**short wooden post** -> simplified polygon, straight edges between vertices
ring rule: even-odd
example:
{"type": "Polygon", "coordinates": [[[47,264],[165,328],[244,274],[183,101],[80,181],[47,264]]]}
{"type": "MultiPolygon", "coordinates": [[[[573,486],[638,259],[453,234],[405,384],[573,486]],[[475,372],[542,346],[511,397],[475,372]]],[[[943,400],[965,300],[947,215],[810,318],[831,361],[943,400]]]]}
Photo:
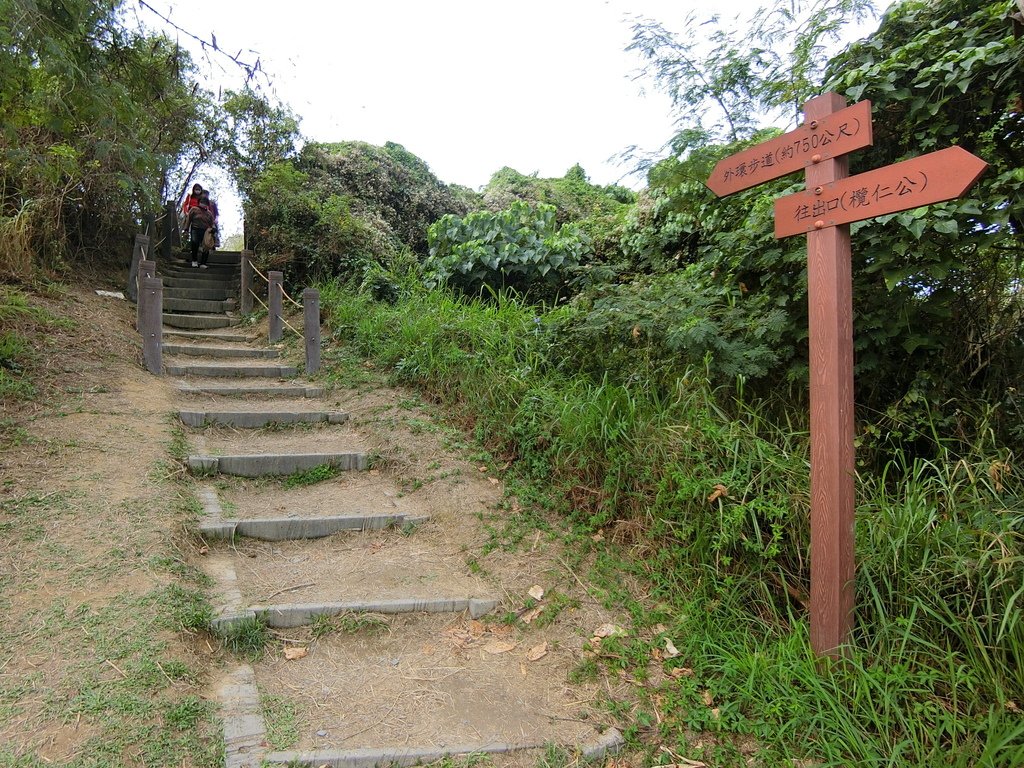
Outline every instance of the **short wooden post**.
{"type": "Polygon", "coordinates": [[[136,288],[138,292],[137,311],[136,326],[141,334],[143,327],[143,320],[147,294],[143,291],[140,288],[145,278],[151,278],[155,277],[156,262],[150,260],[144,259],[139,263],[138,278],[136,288]]]}
{"type": "Polygon", "coordinates": [[[241,250],[240,263],[240,310],[243,315],[247,315],[253,311],[253,268],[252,264],[253,250],[241,250]]]}
{"type": "Polygon", "coordinates": [[[139,262],[146,258],[149,249],[150,239],[148,235],[140,234],[136,234],[135,238],[127,285],[127,293],[129,300],[138,302],[139,262]]]}
{"type": "Polygon", "coordinates": [[[318,289],[306,288],[303,293],[304,330],[306,356],[306,374],[312,374],[319,370],[321,362],[320,306],[320,295],[318,289]]]}
{"type": "Polygon", "coordinates": [[[164,216],[162,232],[163,238],[161,245],[161,254],[165,262],[169,261],[171,257],[174,236],[177,228],[177,206],[174,200],[167,200],[165,204],[164,216]]]}
{"type": "Polygon", "coordinates": [[[159,376],[162,372],[162,279],[148,277],[143,279],[141,289],[146,295],[144,302],[144,312],[142,328],[144,361],[149,372],[159,376]]]}
{"type": "Polygon", "coordinates": [[[277,342],[281,340],[283,335],[282,308],[283,297],[282,293],[283,273],[279,271],[269,271],[268,276],[269,342],[277,342]]]}
{"type": "MultiPolygon", "coordinates": [[[[855,482],[852,297],[852,254],[849,224],[816,229],[808,234],[808,286],[810,377],[811,517],[811,543],[810,638],[813,649],[821,655],[837,655],[848,641],[853,622],[854,600],[854,536],[855,482]]],[[[811,192],[849,175],[847,156],[817,159],[806,167],[806,186],[811,192]]],[[[826,93],[804,104],[805,119],[810,123],[846,107],[846,100],[836,93],[826,93]]]]}

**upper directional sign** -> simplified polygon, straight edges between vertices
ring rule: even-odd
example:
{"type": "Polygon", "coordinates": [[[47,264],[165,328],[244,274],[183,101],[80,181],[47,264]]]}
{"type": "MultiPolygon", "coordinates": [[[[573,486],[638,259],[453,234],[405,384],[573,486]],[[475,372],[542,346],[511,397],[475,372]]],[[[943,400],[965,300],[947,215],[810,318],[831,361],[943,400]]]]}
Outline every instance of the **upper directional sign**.
{"type": "Polygon", "coordinates": [[[815,162],[812,158],[817,156],[818,161],[830,159],[872,145],[871,101],[862,101],[833,113],[816,121],[808,121],[795,130],[721,160],[716,166],[706,184],[717,196],[723,197],[805,168],[815,162]]]}
{"type": "Polygon", "coordinates": [[[797,193],[775,200],[775,236],[780,238],[914,208],[957,198],[973,185],[988,166],[985,162],[960,147],[951,147],[833,182],[816,189],[797,193]]]}

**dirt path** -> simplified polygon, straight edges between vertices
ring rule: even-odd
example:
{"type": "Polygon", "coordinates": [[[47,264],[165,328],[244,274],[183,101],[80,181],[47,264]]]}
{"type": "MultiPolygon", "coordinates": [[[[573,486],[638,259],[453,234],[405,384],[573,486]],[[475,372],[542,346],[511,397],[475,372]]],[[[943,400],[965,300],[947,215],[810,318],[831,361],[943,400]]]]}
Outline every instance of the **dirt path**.
{"type": "MultiPolygon", "coordinates": [[[[223,765],[217,693],[223,679],[251,659],[265,735],[257,751],[269,757],[316,749],[321,756],[356,748],[397,750],[560,745],[566,753],[606,738],[611,723],[600,702],[628,696],[623,683],[592,672],[585,661],[595,628],[615,621],[563,566],[558,543],[533,530],[517,552],[492,546],[505,512],[499,470],[413,394],[370,383],[326,395],[314,407],[350,413],[346,424],[246,430],[210,427],[183,429],[173,418],[177,410],[258,409],[268,404],[179,392],[173,380],[143,373],[129,305],[72,290],[50,306],[77,321],[45,355],[52,375],[48,402],[6,414],[0,528],[9,544],[0,556],[0,604],[8,618],[0,632],[0,766],[75,765],[223,765]],[[225,563],[235,577],[242,606],[440,598],[497,601],[488,615],[352,613],[314,618],[304,626],[272,630],[238,656],[201,628],[226,601],[218,577],[225,563]],[[188,453],[220,455],[331,449],[343,445],[369,453],[373,469],[339,473],[316,482],[225,477],[191,478],[181,470],[188,453]],[[311,542],[204,541],[194,534],[204,521],[201,499],[215,498],[223,518],[320,517],[331,514],[405,515],[416,523],[389,530],[349,531],[311,542]],[[538,586],[545,592],[539,601],[528,593],[538,586]]],[[[536,756],[493,759],[532,765],[536,756]]]]}

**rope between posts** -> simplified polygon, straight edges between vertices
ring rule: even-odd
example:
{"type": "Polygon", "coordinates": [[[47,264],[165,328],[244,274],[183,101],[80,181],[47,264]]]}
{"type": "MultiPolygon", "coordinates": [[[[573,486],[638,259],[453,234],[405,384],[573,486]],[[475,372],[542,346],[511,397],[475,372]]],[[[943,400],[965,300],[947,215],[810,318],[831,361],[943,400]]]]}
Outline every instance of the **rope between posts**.
{"type": "Polygon", "coordinates": [[[262,278],[269,286],[269,278],[260,271],[250,260],[250,264],[254,272],[262,278]]]}
{"type": "MultiPolygon", "coordinates": [[[[293,327],[284,317],[279,315],[281,322],[300,338],[304,338],[304,334],[293,327]]],[[[264,303],[260,297],[255,292],[250,289],[250,292],[255,299],[261,304],[263,308],[267,310],[269,315],[270,311],[268,304],[264,303]]]]}
{"type": "Polygon", "coordinates": [[[302,309],[302,304],[294,300],[285,290],[282,285],[281,289],[282,295],[295,306],[302,309]]]}

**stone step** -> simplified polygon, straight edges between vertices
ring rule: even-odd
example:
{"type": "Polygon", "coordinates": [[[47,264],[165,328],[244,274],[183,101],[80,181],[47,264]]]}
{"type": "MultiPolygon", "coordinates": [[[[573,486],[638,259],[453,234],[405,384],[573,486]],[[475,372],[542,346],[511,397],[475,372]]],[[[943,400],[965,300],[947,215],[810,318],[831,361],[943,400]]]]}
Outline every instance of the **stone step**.
{"type": "MultiPolygon", "coordinates": [[[[402,768],[409,766],[455,763],[495,765],[492,759],[480,760],[480,755],[501,756],[544,750],[553,745],[574,756],[573,764],[591,764],[618,752],[624,743],[622,734],[612,726],[586,743],[554,744],[528,741],[498,742],[494,741],[451,744],[444,742],[434,745],[413,747],[402,745],[388,747],[323,749],[302,751],[288,750],[265,753],[260,764],[264,766],[282,765],[297,768],[376,768],[381,765],[402,768]]],[[[540,754],[529,764],[550,765],[540,754]]]]}
{"type": "Polygon", "coordinates": [[[282,603],[250,606],[238,612],[223,612],[216,615],[211,623],[211,628],[217,632],[229,631],[231,627],[256,619],[270,628],[292,628],[310,625],[320,616],[330,617],[346,614],[371,613],[389,615],[403,614],[466,613],[475,618],[487,615],[498,606],[499,600],[492,598],[446,597],[347,600],[301,603],[282,603]]]}
{"type": "Polygon", "coordinates": [[[207,301],[223,301],[234,298],[234,293],[230,290],[226,288],[187,288],[165,287],[163,291],[163,295],[164,301],[171,299],[181,299],[207,301]]]}
{"type": "MultiPolygon", "coordinates": [[[[325,621],[315,640],[303,644],[307,655],[294,661],[285,661],[279,644],[246,672],[252,712],[259,712],[260,695],[289,702],[294,739],[287,750],[272,751],[263,739],[253,739],[258,751],[247,755],[254,765],[340,766],[344,768],[372,768],[379,765],[429,764],[444,757],[480,753],[510,757],[493,765],[538,765],[535,755],[522,755],[514,763],[515,753],[557,745],[576,758],[598,759],[620,749],[624,742],[601,703],[604,692],[599,682],[566,683],[565,670],[577,665],[583,649],[574,644],[549,645],[541,658],[530,661],[529,650],[545,644],[544,629],[520,630],[461,617],[422,615],[385,615],[363,628],[331,630],[325,621]]],[[[225,730],[240,731],[231,708],[224,713],[225,730]]],[[[302,637],[302,631],[291,631],[288,638],[302,637]]],[[[258,728],[267,724],[249,721],[258,728]]]]}
{"type": "Polygon", "coordinates": [[[341,515],[300,518],[291,517],[206,520],[198,525],[198,533],[209,539],[231,539],[242,537],[270,541],[279,541],[322,538],[342,532],[362,532],[404,527],[408,525],[417,525],[428,519],[425,515],[415,516],[403,514],[382,514],[378,515],[341,515]]]}
{"type": "Polygon", "coordinates": [[[223,397],[296,398],[314,399],[322,397],[325,393],[323,388],[299,384],[295,385],[251,385],[217,384],[213,383],[203,384],[190,383],[177,386],[178,391],[187,395],[193,395],[204,394],[223,397]]]}
{"type": "Polygon", "coordinates": [[[283,425],[305,423],[318,423],[341,424],[349,420],[349,414],[342,412],[308,411],[188,411],[179,411],[179,417],[183,424],[192,427],[201,427],[209,425],[229,426],[236,428],[260,428],[270,425],[283,425]]]}
{"type": "Polygon", "coordinates": [[[222,365],[165,363],[164,368],[166,374],[174,376],[198,376],[227,378],[250,377],[273,378],[278,379],[294,377],[297,373],[297,369],[293,366],[277,365],[222,365]]]}
{"type": "Polygon", "coordinates": [[[300,453],[222,455],[190,455],[187,460],[187,465],[190,470],[198,474],[223,474],[247,477],[280,476],[327,466],[340,470],[365,470],[368,465],[368,458],[365,453],[358,452],[300,453]]]}
{"type": "MultiPolygon", "coordinates": [[[[211,265],[233,265],[237,267],[240,263],[240,251],[235,251],[215,250],[208,255],[208,263],[211,265]]],[[[172,255],[170,262],[174,264],[191,264],[190,251],[185,251],[172,255]]]]}
{"type": "Polygon", "coordinates": [[[175,344],[163,343],[163,354],[205,357],[226,358],[275,359],[281,355],[277,349],[263,348],[241,347],[208,346],[185,344],[175,344]]]}
{"type": "Polygon", "coordinates": [[[163,297],[163,309],[170,312],[203,313],[207,314],[228,312],[235,309],[235,299],[230,299],[219,301],[201,300],[163,297]]]}
{"type": "Polygon", "coordinates": [[[226,278],[219,278],[215,276],[205,277],[182,277],[158,275],[163,281],[163,288],[183,288],[225,290],[237,293],[238,287],[238,281],[226,278]]]}
{"type": "Polygon", "coordinates": [[[209,264],[204,268],[200,266],[192,267],[190,261],[173,260],[169,262],[160,262],[159,267],[160,273],[169,273],[171,272],[204,275],[205,274],[214,274],[225,275],[229,274],[238,275],[241,268],[237,265],[215,264],[209,264]]]}
{"type": "Polygon", "coordinates": [[[163,336],[171,336],[178,338],[201,340],[236,342],[246,344],[252,343],[256,340],[252,336],[229,332],[216,332],[194,331],[181,329],[170,327],[163,327],[163,336]]]}
{"type": "Polygon", "coordinates": [[[171,326],[177,328],[194,329],[206,329],[223,328],[238,325],[241,320],[221,315],[185,314],[163,312],[162,321],[165,326],[171,326]]]}

